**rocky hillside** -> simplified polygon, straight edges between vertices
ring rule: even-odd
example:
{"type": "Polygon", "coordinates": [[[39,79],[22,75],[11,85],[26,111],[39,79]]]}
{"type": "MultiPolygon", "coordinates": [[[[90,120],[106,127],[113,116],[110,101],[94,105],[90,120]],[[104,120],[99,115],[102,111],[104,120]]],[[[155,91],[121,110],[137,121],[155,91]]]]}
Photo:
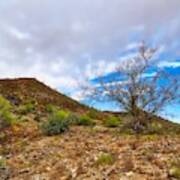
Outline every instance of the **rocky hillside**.
{"type": "Polygon", "coordinates": [[[59,107],[71,110],[72,111],[82,111],[87,110],[87,107],[86,107],[66,96],[60,93],[34,78],[19,78],[17,79],[4,79],[0,80],[0,95],[4,96],[7,99],[13,104],[18,105],[22,104],[26,102],[31,101],[33,100],[37,102],[39,108],[44,109],[48,104],[52,104],[59,107]]]}

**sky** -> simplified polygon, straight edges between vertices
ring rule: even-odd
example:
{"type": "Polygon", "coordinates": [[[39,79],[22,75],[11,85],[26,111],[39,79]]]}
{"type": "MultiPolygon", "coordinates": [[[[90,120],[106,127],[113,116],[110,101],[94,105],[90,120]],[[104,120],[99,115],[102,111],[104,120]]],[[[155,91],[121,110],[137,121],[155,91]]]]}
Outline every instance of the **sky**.
{"type": "MultiPolygon", "coordinates": [[[[0,0],[0,78],[29,77],[35,77],[41,81],[60,91],[77,99],[78,98],[76,90],[79,82],[85,77],[89,79],[95,78],[97,72],[106,74],[112,73],[115,66],[125,59],[134,55],[134,50],[142,40],[146,41],[150,46],[158,47],[157,63],[157,67],[162,68],[170,68],[171,72],[175,72],[180,76],[180,1],[178,0],[96,0],[4,0],[0,0]]],[[[174,121],[180,121],[180,112],[177,105],[167,108],[167,112],[172,112],[174,121]]],[[[110,105],[96,105],[101,109],[115,109],[111,103],[110,105]]]]}

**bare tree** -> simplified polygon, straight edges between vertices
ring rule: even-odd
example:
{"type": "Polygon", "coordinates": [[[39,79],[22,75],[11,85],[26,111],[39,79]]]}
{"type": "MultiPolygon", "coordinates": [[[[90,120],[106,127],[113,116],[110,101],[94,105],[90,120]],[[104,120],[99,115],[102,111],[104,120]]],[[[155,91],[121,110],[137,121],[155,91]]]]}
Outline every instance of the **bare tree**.
{"type": "Polygon", "coordinates": [[[132,124],[132,128],[136,131],[140,131],[152,120],[153,116],[159,112],[164,110],[165,107],[174,101],[178,101],[180,96],[179,83],[178,78],[174,77],[169,73],[157,67],[155,71],[151,72],[153,67],[155,67],[154,61],[152,60],[157,50],[152,48],[147,47],[143,42],[139,49],[137,55],[134,57],[126,60],[124,64],[117,66],[112,77],[108,80],[102,76],[97,77],[97,83],[87,85],[83,87],[85,94],[86,98],[90,98],[99,101],[112,101],[116,102],[119,106],[121,110],[127,112],[131,114],[133,118],[132,124]]]}

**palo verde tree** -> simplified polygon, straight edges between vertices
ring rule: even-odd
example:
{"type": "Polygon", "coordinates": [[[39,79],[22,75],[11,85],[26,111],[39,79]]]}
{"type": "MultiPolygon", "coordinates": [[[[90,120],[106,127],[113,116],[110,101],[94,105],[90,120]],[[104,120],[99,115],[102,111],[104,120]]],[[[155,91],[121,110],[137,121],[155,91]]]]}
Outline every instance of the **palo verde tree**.
{"type": "Polygon", "coordinates": [[[163,69],[157,68],[156,63],[153,58],[157,51],[157,49],[147,47],[143,42],[138,50],[137,56],[126,60],[121,64],[116,67],[113,73],[109,79],[105,78],[102,75],[96,78],[96,83],[89,83],[83,86],[83,92],[86,98],[90,98],[99,101],[111,101],[116,102],[120,110],[128,113],[132,115],[131,127],[137,132],[139,132],[143,130],[157,113],[163,111],[165,107],[174,101],[178,101],[180,96],[179,83],[178,78],[174,77],[163,69]]]}

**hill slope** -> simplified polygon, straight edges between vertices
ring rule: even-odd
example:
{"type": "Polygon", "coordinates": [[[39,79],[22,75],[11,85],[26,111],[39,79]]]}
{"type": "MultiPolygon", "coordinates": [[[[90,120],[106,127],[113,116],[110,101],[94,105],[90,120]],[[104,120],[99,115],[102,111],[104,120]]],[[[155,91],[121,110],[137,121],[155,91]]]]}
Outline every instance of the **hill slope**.
{"type": "MultiPolygon", "coordinates": [[[[91,110],[92,109],[68,97],[53,89],[41,82],[34,78],[17,78],[15,79],[1,79],[0,82],[0,94],[11,102],[11,104],[18,105],[24,104],[28,102],[33,100],[37,103],[36,110],[42,112],[46,111],[46,107],[50,104],[51,104],[60,108],[61,109],[66,109],[72,112],[77,112],[81,114],[87,112],[91,110]]],[[[127,121],[132,118],[131,116],[126,113],[116,112],[102,112],[98,111],[98,116],[103,118],[99,118],[101,119],[110,115],[122,117],[120,118],[124,121],[127,121]]],[[[161,123],[165,129],[174,129],[179,128],[180,125],[166,120],[160,117],[154,116],[154,120],[161,123]]]]}
{"type": "Polygon", "coordinates": [[[4,79],[0,80],[0,94],[10,101],[13,104],[18,105],[28,101],[35,100],[37,103],[39,108],[42,110],[49,104],[51,104],[73,111],[83,111],[88,109],[86,106],[82,105],[76,101],[62,94],[51,88],[39,81],[33,78],[20,78],[16,79],[4,79]]]}

